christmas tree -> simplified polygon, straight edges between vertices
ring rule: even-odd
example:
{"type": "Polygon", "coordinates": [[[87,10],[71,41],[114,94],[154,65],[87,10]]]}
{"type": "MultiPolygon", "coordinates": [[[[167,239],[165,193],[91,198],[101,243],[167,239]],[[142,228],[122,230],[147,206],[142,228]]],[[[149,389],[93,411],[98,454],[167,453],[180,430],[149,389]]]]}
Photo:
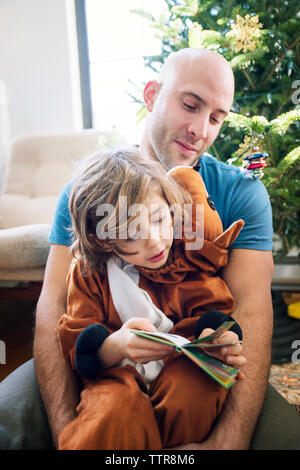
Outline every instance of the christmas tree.
{"type": "MultiPolygon", "coordinates": [[[[300,213],[300,85],[300,5],[298,0],[278,1],[265,0],[257,1],[228,1],[218,2],[211,0],[165,0],[167,11],[158,18],[154,18],[149,12],[138,10],[134,11],[147,18],[161,41],[161,55],[145,57],[145,64],[157,73],[170,53],[186,47],[201,47],[214,50],[222,54],[230,63],[234,71],[236,82],[236,91],[232,111],[226,120],[217,139],[209,150],[215,157],[230,164],[242,165],[245,155],[255,152],[268,155],[267,166],[264,170],[262,180],[268,190],[273,210],[273,221],[274,231],[281,243],[275,254],[277,259],[288,253],[292,247],[300,247],[299,217],[300,213]]],[[[142,105],[138,118],[145,116],[145,109],[142,105]]]]}

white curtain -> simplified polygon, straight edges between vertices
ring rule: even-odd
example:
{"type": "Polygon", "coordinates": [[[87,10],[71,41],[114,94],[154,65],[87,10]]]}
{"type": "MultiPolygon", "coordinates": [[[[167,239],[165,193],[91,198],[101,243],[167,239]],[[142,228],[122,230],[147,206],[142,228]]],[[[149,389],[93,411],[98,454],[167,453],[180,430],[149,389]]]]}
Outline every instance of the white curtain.
{"type": "Polygon", "coordinates": [[[9,101],[6,86],[4,82],[0,80],[0,192],[1,192],[6,163],[9,145],[10,139],[10,131],[9,108],[9,101]]]}

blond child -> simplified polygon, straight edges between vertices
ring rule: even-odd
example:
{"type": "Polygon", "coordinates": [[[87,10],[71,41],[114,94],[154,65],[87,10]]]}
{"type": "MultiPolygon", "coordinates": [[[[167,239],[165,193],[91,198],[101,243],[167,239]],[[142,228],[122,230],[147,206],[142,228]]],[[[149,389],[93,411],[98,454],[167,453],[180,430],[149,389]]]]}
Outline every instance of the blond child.
{"type": "MultiPolygon", "coordinates": [[[[172,332],[193,340],[206,326],[214,327],[235,309],[234,300],[226,285],[217,273],[227,262],[228,248],[237,236],[244,223],[239,220],[223,233],[221,221],[207,193],[200,174],[190,167],[177,168],[167,175],[159,163],[142,161],[137,148],[116,150],[88,159],[73,184],[70,197],[70,208],[75,240],[73,246],[75,257],[68,275],[68,310],[58,322],[57,331],[64,356],[83,379],[83,389],[75,420],[68,424],[59,437],[59,449],[160,449],[193,442],[200,442],[206,438],[219,414],[227,394],[226,390],[185,357],[177,353],[169,346],[147,340],[132,334],[131,329],[172,332]],[[186,222],[186,207],[192,208],[186,222]]],[[[246,363],[240,343],[220,350],[217,356],[238,367],[246,363]]],[[[216,341],[224,342],[238,339],[239,329],[224,334],[216,341]]]]}

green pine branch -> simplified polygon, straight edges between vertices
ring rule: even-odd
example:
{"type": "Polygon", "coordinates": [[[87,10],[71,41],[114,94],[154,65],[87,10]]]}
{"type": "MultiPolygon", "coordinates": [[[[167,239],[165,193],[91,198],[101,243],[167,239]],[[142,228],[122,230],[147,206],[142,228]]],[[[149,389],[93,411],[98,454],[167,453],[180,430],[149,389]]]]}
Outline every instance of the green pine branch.
{"type": "Polygon", "coordinates": [[[273,134],[277,134],[281,136],[284,135],[290,126],[292,124],[295,122],[300,120],[300,109],[296,110],[293,110],[282,114],[275,119],[271,121],[270,126],[271,124],[270,132],[273,134]]]}
{"type": "MultiPolygon", "coordinates": [[[[268,191],[273,210],[273,220],[274,230],[282,242],[282,253],[287,253],[292,245],[300,246],[299,218],[300,178],[300,161],[299,133],[300,109],[296,109],[291,96],[296,93],[293,83],[300,79],[300,23],[299,0],[280,2],[272,0],[258,0],[239,2],[232,0],[219,1],[209,0],[165,0],[166,14],[155,20],[151,14],[140,9],[140,14],[151,23],[161,41],[161,54],[153,57],[145,57],[145,64],[157,73],[169,54],[183,47],[203,47],[220,52],[230,63],[235,75],[236,89],[233,111],[227,118],[219,137],[210,149],[218,159],[235,164],[241,164],[242,156],[256,146],[269,154],[268,166],[264,171],[263,181],[268,191]],[[241,45],[241,35],[235,36],[231,24],[237,20],[237,14],[241,17],[258,15],[259,21],[263,26],[256,34],[257,43],[254,50],[245,50],[241,45]]],[[[145,112],[142,107],[139,111],[139,119],[144,118],[145,112]]]]}

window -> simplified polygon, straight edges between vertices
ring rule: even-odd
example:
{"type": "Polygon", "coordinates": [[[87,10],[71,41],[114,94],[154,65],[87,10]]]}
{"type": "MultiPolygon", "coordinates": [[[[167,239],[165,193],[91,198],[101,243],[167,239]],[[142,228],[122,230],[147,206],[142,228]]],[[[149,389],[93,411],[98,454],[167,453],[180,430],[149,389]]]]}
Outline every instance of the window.
{"type": "MultiPolygon", "coordinates": [[[[150,22],[141,16],[131,11],[135,9],[142,9],[150,12],[156,19],[166,8],[165,0],[85,0],[87,51],[89,60],[85,62],[85,67],[89,68],[87,78],[90,83],[90,110],[92,127],[100,130],[109,131],[115,130],[119,134],[127,141],[134,144],[140,142],[144,123],[136,124],[136,114],[141,106],[133,101],[129,94],[130,93],[137,97],[139,93],[136,87],[140,88],[141,98],[143,84],[154,77],[154,72],[144,66],[143,56],[159,54],[161,50],[160,40],[155,37],[155,30],[151,27],[150,22]]],[[[87,99],[83,94],[83,100],[87,99]]]]}

